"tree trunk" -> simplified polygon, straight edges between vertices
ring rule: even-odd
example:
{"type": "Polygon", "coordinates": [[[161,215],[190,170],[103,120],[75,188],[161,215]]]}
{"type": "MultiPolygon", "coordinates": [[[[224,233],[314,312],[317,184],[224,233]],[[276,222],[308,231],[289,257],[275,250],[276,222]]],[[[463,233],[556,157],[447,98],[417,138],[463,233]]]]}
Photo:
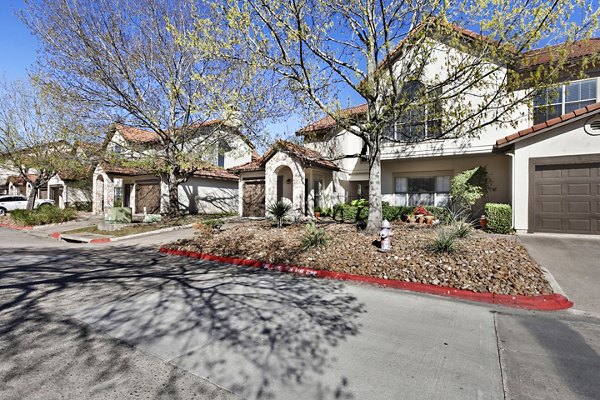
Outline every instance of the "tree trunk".
{"type": "Polygon", "coordinates": [[[377,149],[373,155],[369,165],[369,210],[366,231],[368,233],[375,233],[379,231],[383,219],[382,214],[381,185],[381,165],[379,148],[377,149]]]}
{"type": "Polygon", "coordinates": [[[37,197],[38,188],[34,185],[32,185],[32,188],[30,193],[28,197],[27,204],[27,210],[33,210],[35,205],[35,201],[37,197]]]}
{"type": "Polygon", "coordinates": [[[168,181],[169,201],[168,205],[167,214],[170,217],[177,217],[181,214],[179,206],[178,189],[179,184],[177,174],[173,171],[171,171],[168,176],[168,181]]]}

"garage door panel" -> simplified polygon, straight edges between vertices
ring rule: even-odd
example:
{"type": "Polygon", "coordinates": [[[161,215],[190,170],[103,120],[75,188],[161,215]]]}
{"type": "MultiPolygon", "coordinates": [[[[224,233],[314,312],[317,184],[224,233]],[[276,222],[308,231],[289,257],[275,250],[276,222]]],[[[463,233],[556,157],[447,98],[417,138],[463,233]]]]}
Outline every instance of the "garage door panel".
{"type": "Polygon", "coordinates": [[[550,178],[558,178],[558,179],[562,178],[562,171],[560,170],[555,170],[542,170],[540,171],[541,177],[545,179],[550,178]]]}
{"type": "Polygon", "coordinates": [[[590,177],[591,175],[591,169],[589,168],[578,168],[576,169],[570,169],[566,170],[567,174],[567,177],[590,177]]]}
{"type": "Polygon", "coordinates": [[[585,202],[569,201],[567,211],[568,209],[568,213],[580,213],[589,214],[592,212],[591,207],[591,203],[589,202],[585,202]]]}
{"type": "Polygon", "coordinates": [[[591,184],[589,183],[577,183],[575,184],[568,184],[567,188],[568,186],[567,194],[576,196],[583,195],[589,196],[591,193],[591,184]]]}
{"type": "Polygon", "coordinates": [[[562,193],[562,188],[560,184],[542,184],[541,187],[541,194],[546,196],[549,195],[561,195],[562,193]]]}
{"type": "Polygon", "coordinates": [[[562,221],[561,219],[541,218],[540,223],[541,221],[540,227],[545,230],[561,230],[562,228],[562,221]]]}
{"type": "Polygon", "coordinates": [[[600,234],[600,162],[577,164],[563,164],[534,166],[532,187],[533,193],[532,204],[533,222],[532,230],[540,232],[556,232],[594,234],[600,234]]]}
{"type": "Polygon", "coordinates": [[[542,201],[541,204],[541,212],[545,213],[547,212],[554,213],[561,212],[562,210],[562,203],[559,201],[542,201]]]}
{"type": "Polygon", "coordinates": [[[592,225],[590,220],[588,219],[572,219],[568,221],[568,228],[566,228],[570,231],[576,231],[588,233],[591,232],[592,225]]]}

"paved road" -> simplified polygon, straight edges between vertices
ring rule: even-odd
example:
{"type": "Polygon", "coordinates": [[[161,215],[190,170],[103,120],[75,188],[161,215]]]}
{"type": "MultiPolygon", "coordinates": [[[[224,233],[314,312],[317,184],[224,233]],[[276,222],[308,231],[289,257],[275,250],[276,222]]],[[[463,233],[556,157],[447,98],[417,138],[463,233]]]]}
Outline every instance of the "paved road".
{"type": "Polygon", "coordinates": [[[26,233],[0,229],[0,398],[158,398],[377,399],[417,398],[422,399],[571,399],[600,398],[600,320],[566,313],[534,313],[462,302],[373,287],[271,273],[158,254],[152,245],[165,239],[148,237],[141,242],[106,245],[71,245],[33,237],[26,233]]]}

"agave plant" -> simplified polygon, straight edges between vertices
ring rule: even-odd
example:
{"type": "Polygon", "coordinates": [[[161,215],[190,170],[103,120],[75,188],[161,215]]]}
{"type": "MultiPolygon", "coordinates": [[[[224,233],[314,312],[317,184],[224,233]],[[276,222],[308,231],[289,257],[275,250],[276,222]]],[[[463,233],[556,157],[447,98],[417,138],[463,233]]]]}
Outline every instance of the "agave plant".
{"type": "Polygon", "coordinates": [[[268,211],[271,214],[276,218],[278,228],[281,228],[283,225],[283,220],[288,213],[290,212],[291,208],[291,204],[283,201],[279,201],[269,206],[268,211]]]}

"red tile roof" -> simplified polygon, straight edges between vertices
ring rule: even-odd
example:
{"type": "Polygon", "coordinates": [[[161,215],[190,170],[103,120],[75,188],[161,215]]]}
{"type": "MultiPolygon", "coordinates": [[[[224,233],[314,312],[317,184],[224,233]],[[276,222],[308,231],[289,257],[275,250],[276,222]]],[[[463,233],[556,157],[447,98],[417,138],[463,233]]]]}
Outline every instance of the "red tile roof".
{"type": "Polygon", "coordinates": [[[113,163],[109,163],[103,162],[101,166],[104,172],[108,174],[124,175],[129,176],[154,174],[156,173],[148,169],[133,166],[121,165],[113,163]]]}
{"type": "Polygon", "coordinates": [[[581,117],[600,110],[600,103],[597,103],[575,110],[574,111],[549,120],[535,125],[507,136],[496,141],[496,147],[504,147],[518,139],[525,137],[530,137],[551,129],[562,123],[572,120],[577,117],[581,117]]]}
{"type": "MultiPolygon", "coordinates": [[[[207,163],[197,166],[198,169],[192,173],[193,176],[210,179],[229,180],[239,180],[238,176],[224,169],[207,163]]],[[[130,176],[145,175],[157,175],[157,172],[149,169],[133,166],[106,163],[102,163],[102,167],[105,173],[130,176]]]]}
{"type": "Polygon", "coordinates": [[[159,136],[154,132],[149,131],[134,127],[121,124],[115,124],[116,130],[122,135],[124,139],[130,142],[138,143],[159,142],[159,136]]]}
{"type": "MultiPolygon", "coordinates": [[[[325,130],[335,127],[338,123],[329,115],[297,131],[298,135],[325,130]]],[[[357,116],[366,114],[368,110],[367,103],[344,109],[343,109],[338,112],[341,118],[346,118],[352,116],[357,116]]]]}
{"type": "Polygon", "coordinates": [[[210,179],[225,180],[231,180],[236,181],[240,179],[237,175],[222,168],[214,166],[206,165],[197,171],[193,173],[194,176],[204,178],[210,179]]]}
{"type": "Polygon", "coordinates": [[[324,168],[326,169],[339,170],[339,167],[332,161],[326,159],[318,152],[296,144],[286,141],[278,140],[261,158],[236,167],[230,168],[231,171],[240,172],[258,171],[263,170],[266,163],[273,155],[280,151],[287,153],[296,157],[304,164],[308,166],[314,166],[324,168]]]}
{"type": "Polygon", "coordinates": [[[600,53],[600,38],[592,38],[568,43],[564,43],[533,50],[523,53],[521,60],[521,67],[524,68],[537,66],[551,62],[565,55],[569,61],[574,60],[600,53]]]}

